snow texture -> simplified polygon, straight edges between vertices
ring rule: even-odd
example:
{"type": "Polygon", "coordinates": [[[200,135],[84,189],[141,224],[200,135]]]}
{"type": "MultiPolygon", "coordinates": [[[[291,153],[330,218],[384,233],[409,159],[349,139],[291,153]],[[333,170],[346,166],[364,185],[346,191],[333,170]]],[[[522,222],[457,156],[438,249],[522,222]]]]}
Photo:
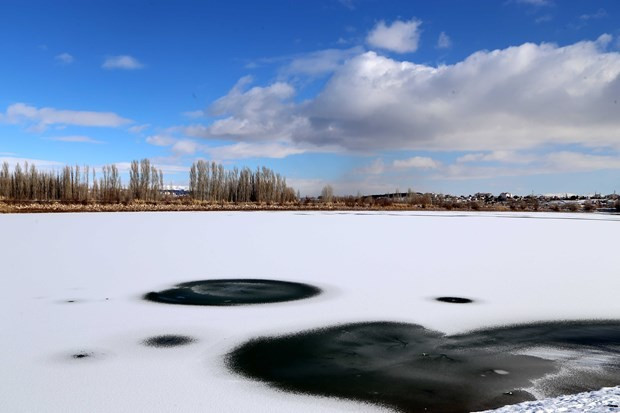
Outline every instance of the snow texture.
{"type": "Polygon", "coordinates": [[[0,291],[0,412],[126,412],[145,411],[360,412],[381,411],[380,407],[355,402],[281,392],[231,373],[224,364],[223,355],[256,336],[286,334],[307,329],[360,321],[389,321],[413,323],[450,334],[520,322],[616,318],[620,312],[617,242],[620,216],[574,214],[456,213],[223,212],[193,213],[0,214],[0,258],[3,287],[0,291]],[[178,283],[211,278],[264,278],[307,283],[321,288],[325,292],[309,299],[282,303],[229,307],[207,307],[158,304],[141,299],[144,293],[166,289],[178,283]],[[171,334],[191,337],[194,341],[186,346],[158,348],[142,345],[146,338],[171,334]],[[458,305],[435,301],[440,296],[472,298],[475,303],[458,305]]]}
{"type": "Polygon", "coordinates": [[[582,393],[554,398],[522,403],[493,410],[489,410],[485,412],[506,413],[549,413],[564,412],[568,413],[589,412],[616,412],[620,411],[620,387],[611,387],[595,391],[582,393]]]}

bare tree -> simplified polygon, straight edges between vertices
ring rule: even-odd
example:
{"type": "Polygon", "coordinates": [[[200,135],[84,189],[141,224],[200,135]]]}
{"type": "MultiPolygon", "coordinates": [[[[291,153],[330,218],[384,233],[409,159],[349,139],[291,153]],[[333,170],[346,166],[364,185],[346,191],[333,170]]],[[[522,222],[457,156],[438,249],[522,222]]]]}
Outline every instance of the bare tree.
{"type": "Polygon", "coordinates": [[[324,186],[321,192],[321,200],[326,203],[331,203],[333,199],[333,190],[332,186],[328,184],[324,186]]]}

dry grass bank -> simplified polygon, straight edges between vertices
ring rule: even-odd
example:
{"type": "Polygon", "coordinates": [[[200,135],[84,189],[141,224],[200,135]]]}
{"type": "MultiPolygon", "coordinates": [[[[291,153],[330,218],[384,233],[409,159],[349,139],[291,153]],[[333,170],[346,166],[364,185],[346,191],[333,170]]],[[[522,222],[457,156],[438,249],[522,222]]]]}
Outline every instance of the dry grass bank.
{"type": "MultiPolygon", "coordinates": [[[[311,203],[305,202],[294,202],[281,204],[267,203],[219,203],[199,201],[185,201],[145,202],[115,203],[105,203],[85,202],[81,203],[63,202],[21,201],[0,201],[0,213],[59,213],[92,212],[146,212],[169,211],[456,211],[510,211],[511,209],[502,205],[477,206],[473,208],[464,205],[457,208],[453,206],[448,207],[421,205],[413,205],[406,203],[392,203],[388,205],[368,204],[357,204],[353,205],[343,202],[326,203],[316,202],[311,203]]],[[[520,210],[526,212],[534,212],[534,210],[520,210]]],[[[539,209],[540,212],[546,209],[539,209]]]]}

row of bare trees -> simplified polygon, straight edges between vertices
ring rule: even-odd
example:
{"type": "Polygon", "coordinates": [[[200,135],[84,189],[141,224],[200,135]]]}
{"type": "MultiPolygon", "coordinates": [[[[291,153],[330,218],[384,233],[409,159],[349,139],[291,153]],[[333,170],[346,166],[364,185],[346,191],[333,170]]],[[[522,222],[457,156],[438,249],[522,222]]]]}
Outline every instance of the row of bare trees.
{"type": "Polygon", "coordinates": [[[148,159],[143,159],[140,161],[132,161],[130,166],[129,177],[130,181],[128,191],[131,199],[137,199],[149,201],[156,201],[160,200],[164,186],[164,180],[162,171],[153,166],[148,159]]]}
{"type": "Polygon", "coordinates": [[[227,170],[220,164],[200,160],[192,164],[190,171],[190,184],[189,189],[191,197],[198,200],[217,202],[248,202],[283,203],[295,201],[297,197],[294,190],[287,186],[285,178],[266,167],[258,168],[254,171],[248,168],[227,170]]]}
{"type": "MultiPolygon", "coordinates": [[[[129,183],[126,187],[122,185],[120,174],[116,165],[107,165],[97,170],[88,166],[67,166],[57,171],[39,170],[32,164],[18,164],[11,170],[5,161],[0,170],[0,199],[22,201],[113,202],[128,202],[136,200],[151,201],[161,201],[165,195],[164,178],[162,171],[153,166],[147,158],[139,161],[132,161],[129,168],[129,183]]],[[[293,189],[287,186],[285,178],[266,167],[258,168],[254,171],[248,168],[227,170],[220,164],[213,162],[209,163],[201,160],[193,164],[190,170],[189,198],[197,200],[215,202],[250,202],[283,203],[294,201],[298,198],[293,189]]]]}
{"type": "Polygon", "coordinates": [[[66,166],[58,171],[38,170],[35,165],[26,162],[22,165],[16,164],[14,169],[10,171],[8,163],[4,162],[0,171],[0,198],[8,200],[32,200],[45,201],[56,200],[82,202],[92,200],[113,202],[122,200],[123,191],[118,170],[115,165],[106,165],[101,168],[102,176],[98,181],[96,169],[85,166],[66,166]]]}
{"type": "Polygon", "coordinates": [[[96,169],[88,166],[66,166],[57,171],[43,170],[38,170],[35,165],[25,162],[22,167],[18,162],[11,172],[7,162],[3,163],[0,169],[0,199],[23,201],[60,201],[83,202],[93,201],[102,202],[122,202],[136,199],[151,200],[159,199],[163,185],[163,175],[161,171],[151,166],[147,158],[139,162],[134,161],[130,170],[130,183],[129,188],[123,187],[119,171],[116,165],[106,165],[101,167],[99,180],[96,169]],[[137,165],[137,174],[133,174],[135,165],[137,165]]]}

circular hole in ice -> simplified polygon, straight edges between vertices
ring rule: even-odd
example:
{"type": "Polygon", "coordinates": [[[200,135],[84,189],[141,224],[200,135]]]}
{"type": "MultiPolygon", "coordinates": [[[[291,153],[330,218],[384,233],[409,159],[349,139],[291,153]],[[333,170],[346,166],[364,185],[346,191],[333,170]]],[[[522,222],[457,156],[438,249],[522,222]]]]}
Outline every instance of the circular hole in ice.
{"type": "Polygon", "coordinates": [[[195,341],[194,339],[188,336],[167,334],[152,337],[145,339],[142,343],[145,345],[152,347],[163,347],[163,348],[180,346],[189,344],[195,341]]]}
{"type": "Polygon", "coordinates": [[[459,297],[439,297],[435,300],[441,302],[459,304],[464,304],[471,303],[474,301],[471,299],[459,297]]]}
{"type": "Polygon", "coordinates": [[[74,359],[81,359],[88,358],[93,356],[93,354],[88,352],[80,352],[73,354],[71,357],[74,359]]]}
{"type": "Polygon", "coordinates": [[[144,299],[161,303],[176,304],[216,306],[226,306],[248,304],[258,304],[291,301],[308,298],[318,294],[322,291],[314,286],[301,283],[262,279],[212,279],[182,283],[170,289],[146,294],[144,299]]]}

